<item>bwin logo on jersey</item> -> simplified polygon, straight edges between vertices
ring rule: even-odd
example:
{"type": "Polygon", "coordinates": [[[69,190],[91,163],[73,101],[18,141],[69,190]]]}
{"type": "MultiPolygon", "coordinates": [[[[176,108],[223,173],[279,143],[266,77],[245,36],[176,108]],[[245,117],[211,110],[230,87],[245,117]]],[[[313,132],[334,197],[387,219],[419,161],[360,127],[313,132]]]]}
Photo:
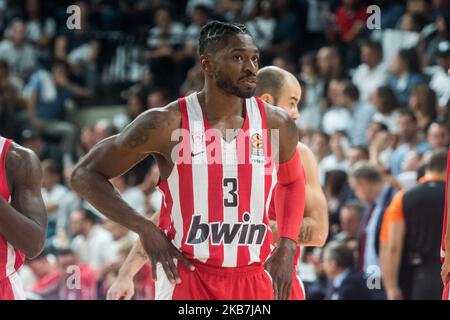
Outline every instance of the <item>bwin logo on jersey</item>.
{"type": "Polygon", "coordinates": [[[201,223],[201,215],[194,215],[191,224],[186,242],[189,245],[196,245],[204,242],[211,238],[211,244],[214,245],[230,244],[245,245],[249,245],[254,244],[261,245],[265,238],[267,231],[267,226],[264,224],[250,224],[250,215],[247,211],[243,216],[243,222],[233,224],[220,222],[206,223],[201,223]]]}

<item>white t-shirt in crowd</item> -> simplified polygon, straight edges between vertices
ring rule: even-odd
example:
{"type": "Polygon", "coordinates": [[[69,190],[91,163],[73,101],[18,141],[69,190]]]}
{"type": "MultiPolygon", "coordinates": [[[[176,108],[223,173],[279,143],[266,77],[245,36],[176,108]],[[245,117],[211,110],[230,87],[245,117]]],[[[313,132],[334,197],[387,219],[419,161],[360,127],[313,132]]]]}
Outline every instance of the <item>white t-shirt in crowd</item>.
{"type": "Polygon", "coordinates": [[[71,245],[73,250],[81,263],[87,264],[95,268],[105,267],[117,259],[117,247],[110,232],[98,225],[94,225],[91,230],[88,236],[84,238],[84,235],[79,235],[74,238],[71,245]]]}

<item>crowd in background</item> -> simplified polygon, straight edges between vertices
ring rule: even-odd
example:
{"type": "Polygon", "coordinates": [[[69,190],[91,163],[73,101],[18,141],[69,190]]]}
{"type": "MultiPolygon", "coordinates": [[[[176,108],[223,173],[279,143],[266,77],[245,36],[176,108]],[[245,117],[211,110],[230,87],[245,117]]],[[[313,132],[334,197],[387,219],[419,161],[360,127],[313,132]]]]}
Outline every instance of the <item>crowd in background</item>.
{"type": "MultiPolygon", "coordinates": [[[[304,282],[308,299],[438,299],[442,288],[439,279],[439,248],[443,212],[446,151],[450,143],[449,121],[450,81],[447,71],[450,66],[450,0],[365,1],[361,0],[195,0],[174,1],[154,0],[103,0],[46,2],[38,0],[0,0],[0,134],[34,150],[41,159],[44,176],[42,191],[49,218],[46,250],[37,258],[28,262],[21,272],[30,299],[103,299],[137,236],[121,226],[108,220],[69,189],[68,179],[74,164],[98,142],[120,131],[144,110],[163,106],[174,99],[202,89],[203,75],[197,60],[197,41],[200,27],[214,19],[246,24],[261,53],[261,66],[276,65],[292,73],[301,82],[302,92],[297,123],[300,140],[311,148],[319,165],[320,180],[328,201],[330,232],[326,248],[303,248],[299,271],[304,282]],[[80,126],[73,120],[79,110],[124,104],[121,112],[111,118],[80,126]],[[68,30],[66,8],[73,3],[81,9],[81,29],[68,30]],[[377,28],[368,23],[367,7],[373,3],[380,8],[380,24],[377,28]],[[71,285],[71,265],[81,270],[81,286],[71,285]]],[[[160,173],[151,156],[124,176],[110,182],[138,212],[149,217],[160,209],[161,197],[156,188],[160,173]]],[[[136,299],[152,299],[154,292],[151,272],[147,265],[136,277],[136,299]]]]}

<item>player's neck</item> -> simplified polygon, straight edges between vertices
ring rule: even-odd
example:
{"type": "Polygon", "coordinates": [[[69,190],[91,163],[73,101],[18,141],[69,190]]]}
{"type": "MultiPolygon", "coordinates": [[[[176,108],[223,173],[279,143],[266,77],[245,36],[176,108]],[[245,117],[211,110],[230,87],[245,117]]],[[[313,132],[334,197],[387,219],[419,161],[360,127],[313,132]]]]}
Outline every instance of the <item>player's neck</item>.
{"type": "Polygon", "coordinates": [[[198,96],[200,104],[208,120],[216,120],[222,118],[226,118],[230,117],[234,115],[238,115],[242,114],[242,98],[236,97],[238,96],[228,94],[216,87],[212,86],[208,86],[203,90],[199,92],[198,96]]]}

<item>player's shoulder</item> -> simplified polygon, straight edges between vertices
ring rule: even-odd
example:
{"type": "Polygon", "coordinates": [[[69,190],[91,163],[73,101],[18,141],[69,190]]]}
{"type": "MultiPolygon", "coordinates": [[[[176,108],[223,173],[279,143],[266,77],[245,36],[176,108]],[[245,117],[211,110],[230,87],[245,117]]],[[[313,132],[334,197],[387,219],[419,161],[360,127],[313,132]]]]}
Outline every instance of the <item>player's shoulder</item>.
{"type": "Polygon", "coordinates": [[[19,177],[24,177],[28,179],[31,179],[36,176],[41,174],[41,170],[40,161],[37,155],[31,150],[13,142],[9,148],[7,152],[5,160],[6,162],[6,170],[10,176],[19,177]]]}
{"type": "Polygon", "coordinates": [[[300,156],[305,157],[314,157],[314,155],[312,151],[308,146],[301,142],[298,142],[297,147],[298,150],[300,154],[300,156]]]}
{"type": "Polygon", "coordinates": [[[14,142],[13,141],[8,149],[8,151],[6,157],[7,161],[11,161],[24,162],[32,164],[38,162],[36,163],[40,163],[40,161],[36,154],[30,149],[24,147],[14,142]]]}
{"type": "Polygon", "coordinates": [[[280,108],[263,101],[263,104],[265,109],[268,126],[271,128],[282,128],[289,125],[292,126],[293,123],[295,127],[295,124],[287,112],[280,108]]]}
{"type": "Polygon", "coordinates": [[[180,107],[177,101],[173,101],[165,106],[157,108],[153,108],[145,111],[136,119],[138,125],[142,124],[144,128],[151,129],[173,129],[181,127],[181,112],[180,107]]]}
{"type": "Polygon", "coordinates": [[[297,147],[297,149],[299,152],[302,163],[306,170],[307,169],[311,169],[314,165],[314,167],[317,166],[317,163],[314,155],[311,149],[306,145],[301,142],[298,142],[297,147]]]}

